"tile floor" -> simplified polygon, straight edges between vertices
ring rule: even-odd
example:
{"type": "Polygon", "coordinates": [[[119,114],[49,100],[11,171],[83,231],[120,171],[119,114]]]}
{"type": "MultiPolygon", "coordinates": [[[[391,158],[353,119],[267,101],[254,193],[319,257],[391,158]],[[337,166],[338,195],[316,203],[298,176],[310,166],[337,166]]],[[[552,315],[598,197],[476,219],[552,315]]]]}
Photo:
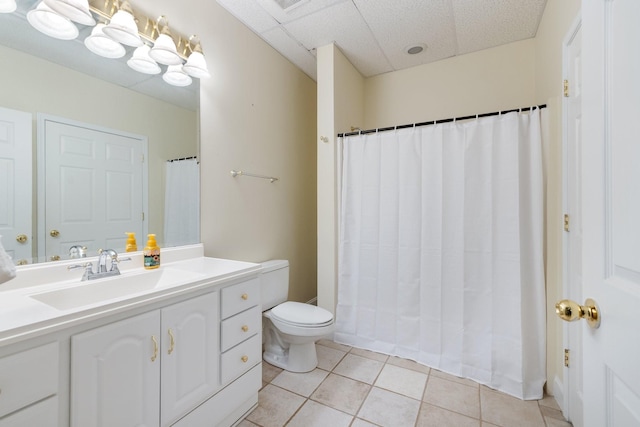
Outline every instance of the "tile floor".
{"type": "Polygon", "coordinates": [[[263,387],[259,393],[259,405],[238,427],[299,427],[368,427],[375,426],[408,427],[571,427],[565,420],[554,399],[550,396],[538,401],[523,401],[493,390],[469,380],[456,377],[421,365],[411,361],[342,345],[322,339],[317,346],[319,364],[316,370],[302,374],[289,373],[263,362],[263,387]]]}

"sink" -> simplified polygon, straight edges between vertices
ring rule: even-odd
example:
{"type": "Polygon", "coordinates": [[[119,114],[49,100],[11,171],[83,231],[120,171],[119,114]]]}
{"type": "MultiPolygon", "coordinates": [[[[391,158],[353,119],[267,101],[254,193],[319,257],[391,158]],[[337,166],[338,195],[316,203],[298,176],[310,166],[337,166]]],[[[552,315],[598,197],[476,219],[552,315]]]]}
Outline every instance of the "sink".
{"type": "Polygon", "coordinates": [[[155,270],[124,273],[118,276],[82,282],[70,287],[30,295],[30,297],[59,310],[67,310],[131,296],[156,290],[164,289],[191,282],[201,279],[204,275],[194,272],[161,267],[155,270]]]}

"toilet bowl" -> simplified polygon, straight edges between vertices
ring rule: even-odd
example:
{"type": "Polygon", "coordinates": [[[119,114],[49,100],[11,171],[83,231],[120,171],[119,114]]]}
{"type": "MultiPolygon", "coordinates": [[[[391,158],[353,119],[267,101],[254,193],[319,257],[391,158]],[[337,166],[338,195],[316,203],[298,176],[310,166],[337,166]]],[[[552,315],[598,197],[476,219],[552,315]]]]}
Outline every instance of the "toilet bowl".
{"type": "Polygon", "coordinates": [[[289,267],[287,261],[269,261],[262,264],[263,268],[261,288],[261,299],[264,319],[263,328],[264,347],[263,358],[266,362],[291,372],[307,372],[316,368],[318,363],[315,342],[323,338],[332,338],[334,326],[332,313],[322,308],[308,304],[296,302],[286,301],[288,290],[288,273],[289,267]]]}

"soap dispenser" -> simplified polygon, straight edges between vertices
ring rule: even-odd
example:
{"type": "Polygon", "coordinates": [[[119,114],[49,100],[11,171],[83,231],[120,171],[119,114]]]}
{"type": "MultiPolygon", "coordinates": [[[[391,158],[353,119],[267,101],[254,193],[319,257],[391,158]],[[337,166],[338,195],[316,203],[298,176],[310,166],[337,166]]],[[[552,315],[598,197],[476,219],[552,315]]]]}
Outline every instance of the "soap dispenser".
{"type": "Polygon", "coordinates": [[[146,245],[143,250],[144,264],[144,268],[149,269],[154,269],[160,267],[160,249],[157,243],[155,238],[155,234],[148,234],[148,240],[146,245]]]}
{"type": "Polygon", "coordinates": [[[136,243],[135,233],[131,232],[127,232],[125,233],[128,237],[126,242],[125,251],[126,252],[133,252],[138,250],[137,247],[137,241],[136,243]]]}

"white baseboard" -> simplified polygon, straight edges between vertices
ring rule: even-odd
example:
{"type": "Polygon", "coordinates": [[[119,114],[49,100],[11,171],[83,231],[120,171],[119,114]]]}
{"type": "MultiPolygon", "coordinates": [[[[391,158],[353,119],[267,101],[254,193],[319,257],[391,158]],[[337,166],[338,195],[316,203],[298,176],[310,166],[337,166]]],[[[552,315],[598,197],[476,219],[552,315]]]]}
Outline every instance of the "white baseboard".
{"type": "Polygon", "coordinates": [[[564,414],[564,409],[565,408],[564,401],[564,387],[560,378],[556,376],[554,380],[553,387],[553,396],[555,399],[558,405],[563,411],[564,414]]]}

